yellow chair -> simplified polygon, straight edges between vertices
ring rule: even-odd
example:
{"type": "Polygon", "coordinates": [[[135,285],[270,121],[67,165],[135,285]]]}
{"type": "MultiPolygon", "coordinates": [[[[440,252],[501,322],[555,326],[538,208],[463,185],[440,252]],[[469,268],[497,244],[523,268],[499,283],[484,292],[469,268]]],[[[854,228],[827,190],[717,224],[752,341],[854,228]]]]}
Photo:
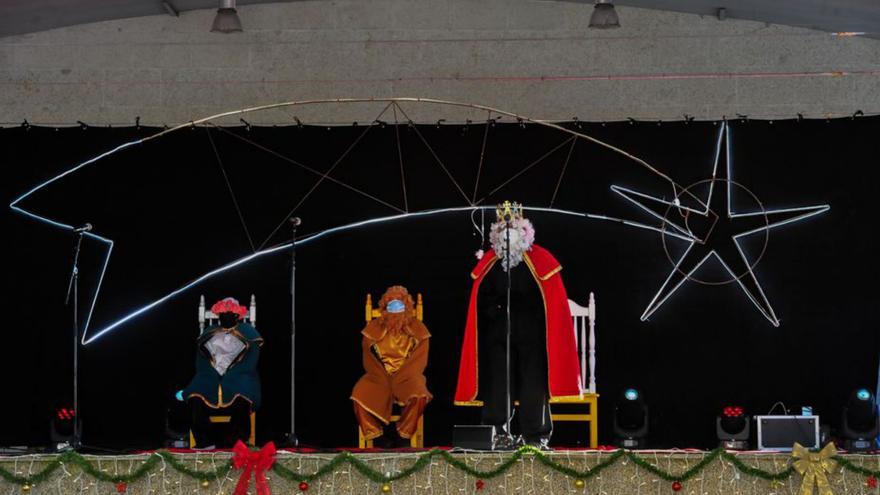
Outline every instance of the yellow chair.
{"type": "MultiPolygon", "coordinates": [[[[198,314],[198,318],[200,329],[200,334],[208,327],[212,326],[219,321],[219,317],[208,309],[207,310],[204,294],[200,298],[198,314]]],[[[256,307],[255,296],[252,294],[248,311],[242,320],[256,327],[256,307]]],[[[256,420],[255,412],[251,412],[249,417],[250,421],[250,433],[247,443],[251,446],[255,446],[256,420]]],[[[231,420],[231,416],[225,415],[218,415],[214,416],[209,416],[210,423],[229,423],[231,420]]],[[[189,445],[191,449],[196,447],[195,440],[191,430],[189,431],[189,445]]]]}
{"type": "Polygon", "coordinates": [[[595,369],[596,362],[595,343],[595,332],[596,306],[594,293],[590,292],[588,305],[584,307],[569,299],[569,306],[573,322],[573,328],[580,361],[582,394],[575,396],[554,397],[549,401],[551,405],[551,419],[555,421],[588,422],[589,448],[598,448],[598,396],[596,392],[595,369]],[[587,410],[583,412],[571,413],[554,413],[552,404],[578,404],[587,406],[587,410]]]}
{"type": "MultiPolygon", "coordinates": [[[[413,448],[424,448],[424,416],[419,418],[416,432],[410,439],[410,446],[413,448]]],[[[365,307],[365,320],[368,322],[375,318],[381,317],[381,310],[373,306],[371,295],[367,293],[365,307]]],[[[423,321],[423,302],[421,294],[417,294],[415,307],[413,311],[415,316],[419,321],[423,321]]],[[[363,432],[358,425],[359,448],[373,448],[373,440],[369,440],[364,437],[363,432]]],[[[394,423],[400,419],[399,413],[391,415],[391,422],[394,423]]]]}
{"type": "Polygon", "coordinates": [[[589,427],[589,448],[598,448],[598,394],[590,393],[585,393],[581,396],[572,396],[554,397],[549,402],[551,405],[551,418],[554,422],[558,421],[565,422],[587,422],[589,427]],[[587,412],[569,413],[557,413],[553,412],[553,404],[581,404],[589,406],[587,412]]]}
{"type": "MultiPolygon", "coordinates": [[[[250,434],[247,443],[251,446],[255,446],[256,418],[255,412],[251,412],[249,417],[250,419],[250,434]]],[[[212,423],[229,423],[231,420],[231,416],[209,416],[209,421],[212,423]]],[[[195,448],[196,442],[191,430],[189,431],[189,443],[190,449],[195,448]]]]}
{"type": "MultiPolygon", "coordinates": [[[[588,306],[583,307],[571,300],[568,301],[572,319],[574,333],[580,361],[582,394],[581,395],[556,397],[550,399],[552,421],[571,422],[588,422],[589,448],[598,448],[598,400],[599,394],[596,393],[595,370],[596,361],[595,346],[595,327],[596,307],[594,295],[591,291],[588,306]],[[552,404],[565,405],[584,405],[588,408],[586,412],[566,413],[554,413],[552,404]],[[589,382],[587,378],[587,365],[589,365],[589,382]],[[585,347],[589,344],[589,350],[585,347]],[[588,382],[588,386],[583,385],[588,382]]],[[[482,401],[473,401],[466,403],[457,403],[461,406],[474,406],[479,407],[483,405],[482,401]]],[[[513,404],[518,407],[518,400],[513,404]]]]}

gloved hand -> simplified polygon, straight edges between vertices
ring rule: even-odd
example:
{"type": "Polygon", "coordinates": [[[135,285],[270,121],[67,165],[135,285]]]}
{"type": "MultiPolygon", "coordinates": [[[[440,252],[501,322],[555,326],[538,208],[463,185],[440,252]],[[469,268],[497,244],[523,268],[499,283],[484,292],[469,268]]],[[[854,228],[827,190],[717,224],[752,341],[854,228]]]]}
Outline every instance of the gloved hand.
{"type": "Polygon", "coordinates": [[[183,389],[179,390],[175,393],[175,398],[179,401],[183,402],[184,400],[183,393],[183,389]]]}

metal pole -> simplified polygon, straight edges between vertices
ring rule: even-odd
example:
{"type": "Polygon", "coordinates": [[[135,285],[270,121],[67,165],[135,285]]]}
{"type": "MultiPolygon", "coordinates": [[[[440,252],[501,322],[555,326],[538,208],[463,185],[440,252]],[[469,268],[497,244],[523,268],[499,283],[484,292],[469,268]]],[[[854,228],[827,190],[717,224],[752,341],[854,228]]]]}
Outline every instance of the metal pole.
{"type": "Polygon", "coordinates": [[[71,440],[71,447],[75,450],[81,448],[80,427],[79,429],[80,415],[78,396],[78,370],[79,366],[78,361],[79,339],[78,310],[78,282],[79,278],[78,267],[78,263],[84,232],[79,230],[77,237],[71,272],[65,304],[72,304],[73,308],[72,334],[73,380],[73,430],[71,440]]]}
{"type": "Polygon", "coordinates": [[[75,450],[81,448],[81,439],[79,433],[79,418],[80,414],[78,396],[78,357],[79,341],[78,308],[78,268],[74,267],[73,306],[73,404],[74,414],[73,423],[72,446],[75,450]]]}
{"type": "Polygon", "coordinates": [[[506,433],[509,438],[512,434],[511,429],[512,416],[511,371],[511,333],[512,329],[511,324],[511,277],[510,254],[510,230],[511,226],[510,219],[508,219],[506,233],[507,292],[506,297],[506,415],[506,433]]]}
{"type": "Polygon", "coordinates": [[[290,285],[291,305],[291,357],[290,361],[291,385],[290,415],[289,436],[286,443],[291,446],[295,446],[299,443],[295,433],[295,375],[296,377],[295,366],[296,332],[296,258],[296,240],[297,228],[301,222],[300,217],[292,217],[290,221],[292,229],[290,285]]]}

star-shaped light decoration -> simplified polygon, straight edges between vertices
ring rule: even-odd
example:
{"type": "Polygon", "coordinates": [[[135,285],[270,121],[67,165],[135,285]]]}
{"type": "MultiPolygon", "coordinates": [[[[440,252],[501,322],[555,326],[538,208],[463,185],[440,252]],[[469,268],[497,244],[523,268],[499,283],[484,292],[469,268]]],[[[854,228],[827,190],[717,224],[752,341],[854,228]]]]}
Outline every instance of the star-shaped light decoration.
{"type": "Polygon", "coordinates": [[[779,327],[779,321],[753,270],[758,259],[750,261],[740,245],[740,240],[747,236],[762,233],[766,236],[770,229],[820,214],[830,210],[830,205],[822,205],[770,210],[764,209],[757,197],[731,179],[730,130],[725,122],[719,133],[712,177],[676,192],[676,197],[670,201],[614,185],[611,190],[662,221],[664,235],[685,240],[689,245],[641,316],[644,322],[665,303],[686,280],[694,280],[693,275],[709,259],[714,256],[732,277],[728,282],[735,281],[758,310],[775,326],[779,327]],[[744,213],[733,213],[731,206],[732,185],[747,192],[759,205],[759,211],[744,213]],[[708,196],[703,202],[691,188],[708,183],[708,196]],[[697,207],[685,207],[683,200],[699,203],[697,207]],[[724,165],[719,167],[723,155],[724,165]]]}

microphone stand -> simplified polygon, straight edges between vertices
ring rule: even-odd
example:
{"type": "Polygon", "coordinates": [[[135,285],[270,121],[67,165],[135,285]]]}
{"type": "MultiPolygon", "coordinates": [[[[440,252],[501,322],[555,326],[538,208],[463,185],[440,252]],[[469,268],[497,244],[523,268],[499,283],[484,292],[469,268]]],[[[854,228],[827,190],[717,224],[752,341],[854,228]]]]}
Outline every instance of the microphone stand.
{"type": "Polygon", "coordinates": [[[513,439],[511,426],[512,420],[512,404],[511,381],[511,335],[512,331],[511,318],[511,274],[510,253],[510,236],[511,220],[508,216],[506,219],[506,250],[505,254],[506,260],[507,287],[506,294],[506,405],[505,442],[504,449],[511,449],[515,447],[513,439]]]}
{"type": "Polygon", "coordinates": [[[300,217],[292,217],[290,220],[292,231],[291,254],[290,285],[291,309],[291,354],[290,365],[291,387],[290,414],[290,419],[289,430],[282,441],[282,445],[288,448],[297,447],[299,443],[295,431],[295,378],[296,374],[295,370],[296,306],[295,288],[296,284],[296,238],[297,228],[301,222],[300,217]]]}
{"type": "Polygon", "coordinates": [[[81,438],[80,415],[78,395],[79,345],[78,300],[79,270],[78,265],[83,237],[87,228],[73,229],[76,236],[73,259],[65,302],[65,306],[72,305],[72,319],[73,383],[73,429],[70,446],[74,451],[82,448],[81,438]]]}

